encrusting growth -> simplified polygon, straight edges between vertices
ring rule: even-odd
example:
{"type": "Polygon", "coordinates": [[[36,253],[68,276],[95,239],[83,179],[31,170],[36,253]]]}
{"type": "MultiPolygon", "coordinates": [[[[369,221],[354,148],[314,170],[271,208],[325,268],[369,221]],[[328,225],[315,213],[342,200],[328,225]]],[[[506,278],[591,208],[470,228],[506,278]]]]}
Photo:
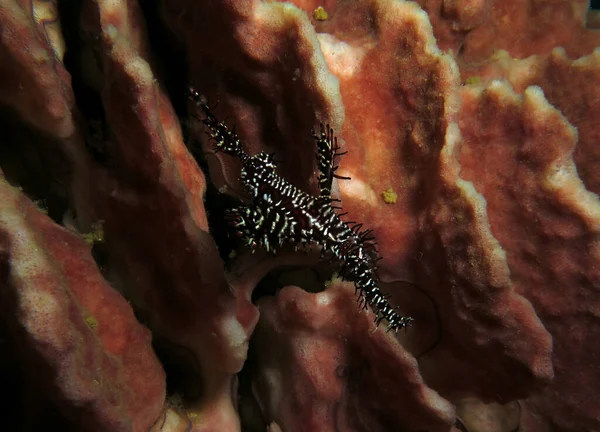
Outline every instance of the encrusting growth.
{"type": "Polygon", "coordinates": [[[381,321],[387,321],[389,330],[397,331],[409,325],[413,319],[399,315],[388,300],[390,296],[381,292],[377,282],[376,264],[379,258],[370,230],[362,230],[362,225],[354,222],[344,222],[336,211],[339,207],[333,205],[337,200],[330,197],[333,178],[348,179],[336,175],[335,157],[341,155],[332,128],[321,124],[319,133],[312,132],[317,144],[317,158],[319,170],[319,196],[312,196],[298,189],[276,173],[276,165],[272,155],[263,152],[250,156],[243,149],[234,128],[230,130],[224,123],[217,120],[205,100],[191,87],[188,95],[204,115],[201,120],[208,129],[208,133],[215,142],[216,150],[239,158],[243,164],[241,179],[252,200],[251,204],[229,209],[226,220],[234,227],[246,246],[254,251],[258,246],[273,253],[286,242],[296,247],[315,244],[320,246],[322,256],[329,254],[342,263],[339,272],[342,278],[353,281],[360,296],[360,304],[365,308],[370,307],[376,316],[375,321],[378,326],[381,321]]]}

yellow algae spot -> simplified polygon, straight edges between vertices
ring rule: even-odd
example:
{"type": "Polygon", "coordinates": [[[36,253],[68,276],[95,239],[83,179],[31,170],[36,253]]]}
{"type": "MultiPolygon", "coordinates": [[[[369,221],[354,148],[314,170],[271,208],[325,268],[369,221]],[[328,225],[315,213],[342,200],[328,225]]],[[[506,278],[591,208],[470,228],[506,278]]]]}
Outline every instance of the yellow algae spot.
{"type": "Polygon", "coordinates": [[[383,192],[382,193],[382,197],[385,203],[388,204],[392,204],[396,203],[397,199],[397,195],[392,188],[389,188],[389,189],[383,192]]]}
{"type": "Polygon", "coordinates": [[[99,243],[104,241],[104,236],[103,225],[104,221],[100,220],[92,225],[90,233],[84,233],[82,236],[84,241],[89,244],[93,246],[95,243],[99,243]]]}
{"type": "Polygon", "coordinates": [[[324,9],[322,6],[320,6],[315,9],[313,15],[316,21],[324,21],[328,19],[328,14],[324,9]]]}
{"type": "Polygon", "coordinates": [[[325,287],[326,288],[327,288],[333,284],[335,283],[339,283],[343,282],[343,280],[339,275],[338,273],[334,273],[330,279],[324,283],[325,287]]]}
{"type": "Polygon", "coordinates": [[[199,413],[198,412],[194,412],[188,411],[186,413],[189,420],[193,420],[192,421],[199,417],[199,413]]]}
{"type": "Polygon", "coordinates": [[[91,315],[89,315],[85,317],[84,320],[86,324],[91,330],[95,330],[98,326],[98,322],[96,318],[91,315]]]}
{"type": "Polygon", "coordinates": [[[481,83],[481,77],[479,76],[471,76],[465,80],[465,85],[477,85],[481,83]]]}

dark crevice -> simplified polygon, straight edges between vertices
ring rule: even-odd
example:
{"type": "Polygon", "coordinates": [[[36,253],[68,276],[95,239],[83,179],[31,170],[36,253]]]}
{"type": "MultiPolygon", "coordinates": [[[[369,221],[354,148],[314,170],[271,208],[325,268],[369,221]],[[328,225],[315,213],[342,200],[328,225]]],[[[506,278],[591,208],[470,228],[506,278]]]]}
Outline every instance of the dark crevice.
{"type": "Polygon", "coordinates": [[[262,411],[252,388],[252,381],[258,365],[255,356],[252,351],[255,346],[251,339],[248,357],[242,369],[237,375],[238,381],[237,403],[242,427],[242,432],[264,432],[267,428],[266,420],[263,415],[262,411]]]}
{"type": "Polygon", "coordinates": [[[326,282],[332,278],[334,272],[332,267],[328,263],[321,262],[312,267],[282,266],[270,272],[264,277],[261,280],[253,291],[252,296],[252,302],[255,303],[263,296],[273,296],[282,288],[286,286],[296,286],[310,293],[316,293],[324,291],[326,282]]]}
{"type": "Polygon", "coordinates": [[[199,136],[194,135],[190,122],[196,120],[180,120],[190,119],[189,104],[187,90],[189,84],[187,74],[188,66],[185,50],[161,19],[158,0],[142,0],[140,4],[148,29],[153,29],[147,33],[154,57],[161,60],[156,65],[154,72],[161,82],[163,89],[168,95],[171,103],[182,124],[183,141],[205,175],[207,184],[204,202],[209,226],[209,231],[216,243],[222,260],[228,261],[230,254],[240,245],[235,234],[225,222],[225,211],[240,204],[238,200],[220,192],[211,181],[208,164],[204,155],[199,136]]]}
{"type": "Polygon", "coordinates": [[[153,57],[161,61],[152,61],[153,71],[161,83],[163,89],[168,95],[171,103],[179,118],[187,118],[187,72],[188,68],[186,54],[183,46],[179,43],[160,17],[159,0],[141,0],[139,3],[144,16],[148,39],[152,50],[153,57]]]}
{"type": "Polygon", "coordinates": [[[100,95],[86,79],[89,71],[98,69],[100,65],[95,62],[96,57],[90,54],[93,48],[88,40],[83,37],[80,24],[83,2],[79,0],[66,0],[57,3],[65,44],[67,48],[63,60],[63,64],[71,76],[71,84],[76,101],[77,111],[74,113],[79,126],[83,129],[86,149],[91,157],[100,165],[105,166],[109,164],[109,155],[106,142],[109,135],[104,109],[100,95]]]}
{"type": "Polygon", "coordinates": [[[155,334],[153,337],[153,348],[164,369],[166,376],[168,401],[174,408],[179,409],[189,403],[197,401],[202,397],[201,390],[204,386],[202,380],[200,366],[195,358],[195,354],[186,348],[175,344],[160,335],[155,334]]]}
{"type": "Polygon", "coordinates": [[[0,129],[3,135],[0,147],[0,167],[7,181],[14,186],[20,187],[25,194],[33,201],[40,210],[46,213],[56,222],[60,224],[64,215],[68,208],[68,184],[71,175],[68,164],[61,149],[60,144],[36,131],[29,125],[20,120],[15,113],[6,109],[0,109],[0,129]]]}

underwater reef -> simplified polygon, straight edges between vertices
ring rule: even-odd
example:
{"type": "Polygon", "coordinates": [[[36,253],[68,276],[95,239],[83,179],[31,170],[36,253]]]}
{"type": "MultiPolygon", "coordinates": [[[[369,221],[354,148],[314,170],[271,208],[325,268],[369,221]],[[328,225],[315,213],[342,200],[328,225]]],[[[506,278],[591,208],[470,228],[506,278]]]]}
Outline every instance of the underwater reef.
{"type": "Polygon", "coordinates": [[[1,0],[0,9],[0,381],[5,397],[0,412],[1,430],[253,432],[337,431],[528,432],[600,430],[600,41],[600,14],[585,0],[297,0],[290,2],[247,0],[1,0]],[[358,303],[353,281],[344,279],[317,247],[282,246],[275,254],[247,249],[227,222],[227,210],[249,200],[240,177],[241,161],[216,150],[187,92],[190,85],[203,95],[217,119],[234,128],[247,154],[274,153],[278,174],[299,190],[317,196],[319,184],[314,130],[322,123],[332,126],[344,155],[337,158],[339,169],[331,191],[347,221],[365,224],[378,246],[378,283],[398,312],[415,320],[396,334],[358,303]]]}

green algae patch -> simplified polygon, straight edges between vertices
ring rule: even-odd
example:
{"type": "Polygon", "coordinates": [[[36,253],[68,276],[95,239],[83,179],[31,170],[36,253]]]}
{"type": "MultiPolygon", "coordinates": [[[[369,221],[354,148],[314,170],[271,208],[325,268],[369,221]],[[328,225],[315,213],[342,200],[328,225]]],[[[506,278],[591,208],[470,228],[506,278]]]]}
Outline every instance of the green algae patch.
{"type": "Polygon", "coordinates": [[[477,85],[481,83],[481,77],[479,76],[471,76],[465,80],[465,85],[474,86],[472,85],[477,85]]]}
{"type": "Polygon", "coordinates": [[[81,236],[85,242],[92,246],[97,243],[100,243],[104,241],[104,236],[103,225],[104,221],[98,221],[92,225],[90,233],[85,233],[81,236]]]}
{"type": "Polygon", "coordinates": [[[84,320],[86,324],[91,330],[95,330],[98,326],[98,322],[96,318],[94,316],[90,315],[89,315],[85,317],[84,320]]]}
{"type": "Polygon", "coordinates": [[[397,195],[392,188],[389,188],[389,189],[381,193],[384,202],[387,204],[393,204],[397,202],[397,195]]]}
{"type": "Polygon", "coordinates": [[[314,11],[313,15],[315,20],[320,21],[324,21],[328,19],[328,14],[322,6],[318,6],[314,11]]]}

